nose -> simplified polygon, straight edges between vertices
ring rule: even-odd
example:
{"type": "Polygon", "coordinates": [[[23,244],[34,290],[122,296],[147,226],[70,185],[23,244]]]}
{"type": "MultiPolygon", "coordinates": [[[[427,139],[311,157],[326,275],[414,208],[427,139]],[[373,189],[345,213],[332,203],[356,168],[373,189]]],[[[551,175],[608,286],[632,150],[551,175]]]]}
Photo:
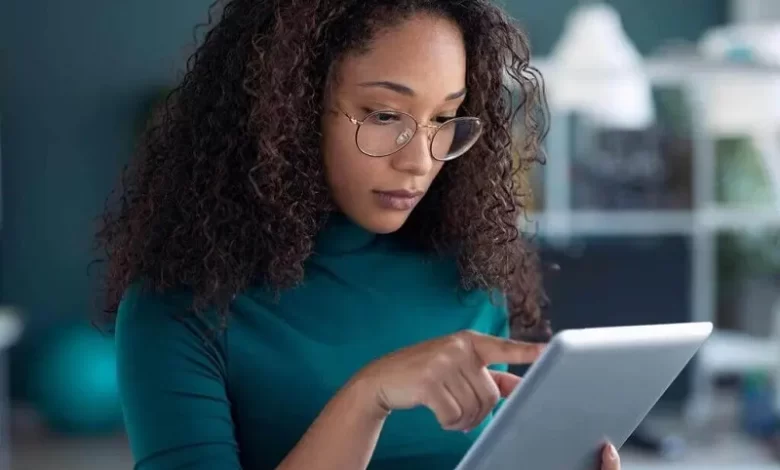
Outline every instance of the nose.
{"type": "Polygon", "coordinates": [[[409,143],[403,148],[391,156],[392,160],[392,167],[398,171],[406,173],[415,176],[425,176],[432,170],[434,162],[430,152],[430,138],[428,129],[424,128],[419,128],[409,143]]]}

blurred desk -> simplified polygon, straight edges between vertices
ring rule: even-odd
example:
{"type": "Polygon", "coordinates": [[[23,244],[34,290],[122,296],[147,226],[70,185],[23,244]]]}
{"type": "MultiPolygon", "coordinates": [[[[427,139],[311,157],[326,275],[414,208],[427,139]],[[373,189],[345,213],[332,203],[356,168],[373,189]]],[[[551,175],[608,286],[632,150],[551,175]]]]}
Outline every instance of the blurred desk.
{"type": "Polygon", "coordinates": [[[10,470],[10,466],[11,462],[10,455],[11,448],[10,443],[10,434],[9,425],[11,420],[10,413],[8,366],[7,351],[14,345],[21,334],[22,330],[22,322],[18,315],[13,309],[0,307],[0,470],[10,470]]]}

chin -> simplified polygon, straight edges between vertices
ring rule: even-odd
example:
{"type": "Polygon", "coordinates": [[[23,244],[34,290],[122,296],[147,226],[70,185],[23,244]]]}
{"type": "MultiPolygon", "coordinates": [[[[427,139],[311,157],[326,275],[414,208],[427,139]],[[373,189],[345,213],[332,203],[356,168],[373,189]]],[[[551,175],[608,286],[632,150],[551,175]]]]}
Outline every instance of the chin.
{"type": "Polygon", "coordinates": [[[366,229],[378,234],[389,234],[397,231],[402,227],[409,217],[410,212],[390,211],[381,211],[369,218],[362,224],[366,229]]]}

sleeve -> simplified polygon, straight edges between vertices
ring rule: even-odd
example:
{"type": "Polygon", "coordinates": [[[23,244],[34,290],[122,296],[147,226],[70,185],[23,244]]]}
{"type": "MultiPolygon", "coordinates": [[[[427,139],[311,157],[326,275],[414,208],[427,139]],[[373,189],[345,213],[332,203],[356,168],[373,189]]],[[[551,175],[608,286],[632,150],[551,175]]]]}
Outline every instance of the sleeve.
{"type": "Polygon", "coordinates": [[[226,357],[223,337],[213,335],[207,322],[193,317],[176,317],[186,309],[184,302],[176,302],[171,298],[142,292],[139,286],[133,286],[125,295],[119,309],[115,332],[118,380],[126,431],[137,470],[241,470],[226,386],[226,357]]]}

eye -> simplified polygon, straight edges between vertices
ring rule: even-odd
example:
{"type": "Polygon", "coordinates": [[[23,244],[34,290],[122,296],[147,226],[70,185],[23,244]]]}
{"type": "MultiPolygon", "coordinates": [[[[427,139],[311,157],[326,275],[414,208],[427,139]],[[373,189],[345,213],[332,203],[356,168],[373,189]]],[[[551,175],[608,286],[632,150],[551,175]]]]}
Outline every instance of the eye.
{"type": "Polygon", "coordinates": [[[453,119],[458,116],[437,116],[434,121],[439,124],[444,124],[449,121],[453,119]]]}
{"type": "Polygon", "coordinates": [[[391,111],[373,111],[366,109],[368,115],[365,121],[367,124],[380,125],[389,125],[394,124],[400,121],[401,119],[399,114],[395,112],[391,111]]]}

